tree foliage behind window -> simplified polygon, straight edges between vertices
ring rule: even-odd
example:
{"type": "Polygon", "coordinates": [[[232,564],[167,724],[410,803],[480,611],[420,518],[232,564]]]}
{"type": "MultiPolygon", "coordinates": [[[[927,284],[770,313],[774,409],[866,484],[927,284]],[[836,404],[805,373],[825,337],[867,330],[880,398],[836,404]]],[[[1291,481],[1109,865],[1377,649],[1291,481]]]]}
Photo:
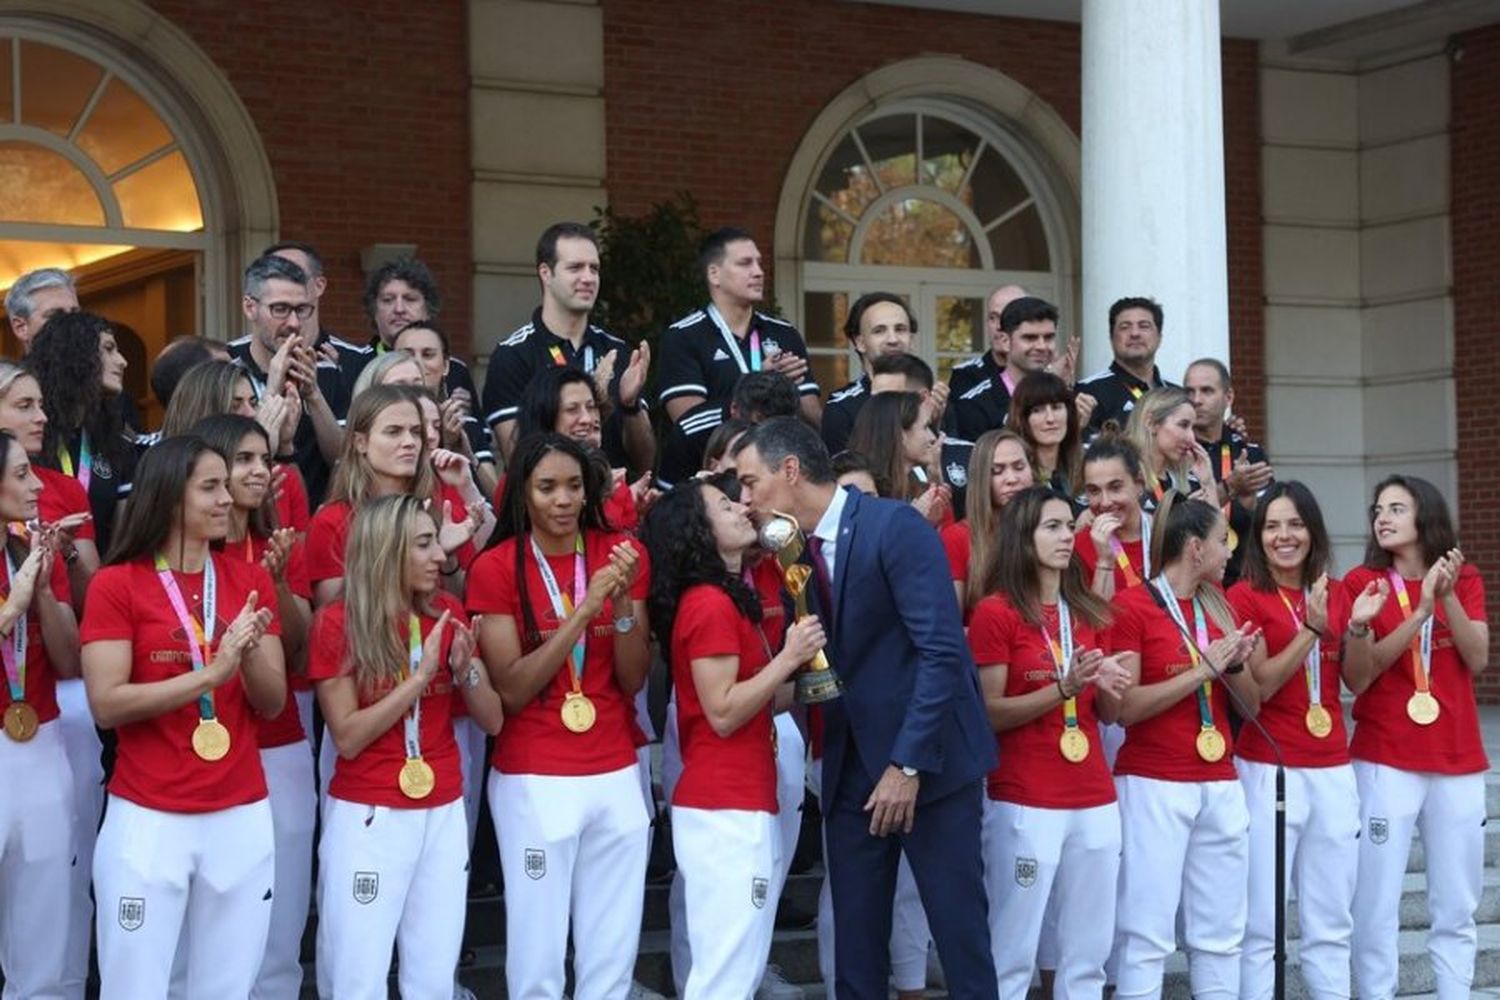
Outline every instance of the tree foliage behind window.
{"type": "Polygon", "coordinates": [[[702,306],[707,299],[707,290],[696,263],[698,248],[705,234],[694,198],[682,191],[669,200],[654,203],[646,213],[638,216],[621,215],[610,208],[597,209],[593,225],[599,235],[601,263],[600,291],[592,320],[631,343],[647,339],[654,352],[661,334],[668,324],[702,306]]]}

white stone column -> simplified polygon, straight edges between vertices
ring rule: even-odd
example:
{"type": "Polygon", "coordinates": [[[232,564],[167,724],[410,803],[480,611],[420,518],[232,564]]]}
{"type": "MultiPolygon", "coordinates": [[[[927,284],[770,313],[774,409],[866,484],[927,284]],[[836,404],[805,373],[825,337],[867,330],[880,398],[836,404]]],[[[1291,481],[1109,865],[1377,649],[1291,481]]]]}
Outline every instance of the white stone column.
{"type": "Polygon", "coordinates": [[[1084,0],[1082,19],[1082,168],[1083,314],[1078,325],[1084,336],[1084,372],[1098,371],[1110,361],[1107,313],[1111,302],[1126,295],[1149,295],[1162,304],[1166,316],[1158,364],[1165,378],[1179,382],[1187,364],[1198,356],[1228,357],[1228,305],[1219,5],[1209,0],[1084,0]]]}

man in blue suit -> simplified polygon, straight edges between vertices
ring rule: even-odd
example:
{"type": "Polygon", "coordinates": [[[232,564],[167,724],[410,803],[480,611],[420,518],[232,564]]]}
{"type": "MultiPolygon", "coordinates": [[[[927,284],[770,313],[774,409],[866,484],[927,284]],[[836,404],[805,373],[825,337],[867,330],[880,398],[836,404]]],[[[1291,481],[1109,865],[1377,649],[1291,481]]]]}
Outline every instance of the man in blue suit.
{"type": "Polygon", "coordinates": [[[753,428],[735,446],[743,499],[758,514],[778,510],[795,517],[806,535],[814,576],[808,591],[828,633],[828,658],[846,684],[842,697],[823,704],[825,723],[823,773],[827,853],[835,922],[836,995],[841,1000],[886,1000],[892,904],[900,852],[909,859],[953,1000],[995,1000],[998,986],[990,952],[980,849],[982,778],[995,764],[995,746],[938,535],[916,510],[906,503],[871,498],[836,487],[829,454],[815,430],[795,417],[769,419],[753,428]]]}

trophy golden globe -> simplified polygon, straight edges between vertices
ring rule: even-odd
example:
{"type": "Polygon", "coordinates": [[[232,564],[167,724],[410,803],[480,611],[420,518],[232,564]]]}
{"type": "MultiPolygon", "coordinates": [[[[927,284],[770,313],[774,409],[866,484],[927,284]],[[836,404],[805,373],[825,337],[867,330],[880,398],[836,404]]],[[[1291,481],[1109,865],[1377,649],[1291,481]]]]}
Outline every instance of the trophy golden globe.
{"type": "MultiPolygon", "coordinates": [[[[811,567],[798,561],[805,549],[805,539],[796,520],[788,515],[773,510],[758,532],[761,546],[773,553],[781,570],[785,585],[794,602],[795,619],[799,621],[809,617],[806,589],[813,572],[811,567]]],[[[803,704],[816,704],[840,697],[843,685],[823,651],[819,650],[812,659],[795,677],[795,698],[803,704]]]]}

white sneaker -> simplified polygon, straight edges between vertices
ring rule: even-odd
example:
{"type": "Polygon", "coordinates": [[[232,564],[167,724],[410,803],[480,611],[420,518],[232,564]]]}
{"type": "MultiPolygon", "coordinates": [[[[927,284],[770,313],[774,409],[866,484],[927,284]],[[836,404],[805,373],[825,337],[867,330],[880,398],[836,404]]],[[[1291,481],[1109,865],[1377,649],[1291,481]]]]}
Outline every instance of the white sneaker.
{"type": "Polygon", "coordinates": [[[767,964],[762,979],[754,994],[755,1000],[803,1000],[805,994],[802,988],[788,982],[779,966],[774,964],[767,964]]]}
{"type": "Polygon", "coordinates": [[[633,981],[628,995],[628,1000],[667,1000],[663,995],[645,986],[638,981],[633,981]]]}

